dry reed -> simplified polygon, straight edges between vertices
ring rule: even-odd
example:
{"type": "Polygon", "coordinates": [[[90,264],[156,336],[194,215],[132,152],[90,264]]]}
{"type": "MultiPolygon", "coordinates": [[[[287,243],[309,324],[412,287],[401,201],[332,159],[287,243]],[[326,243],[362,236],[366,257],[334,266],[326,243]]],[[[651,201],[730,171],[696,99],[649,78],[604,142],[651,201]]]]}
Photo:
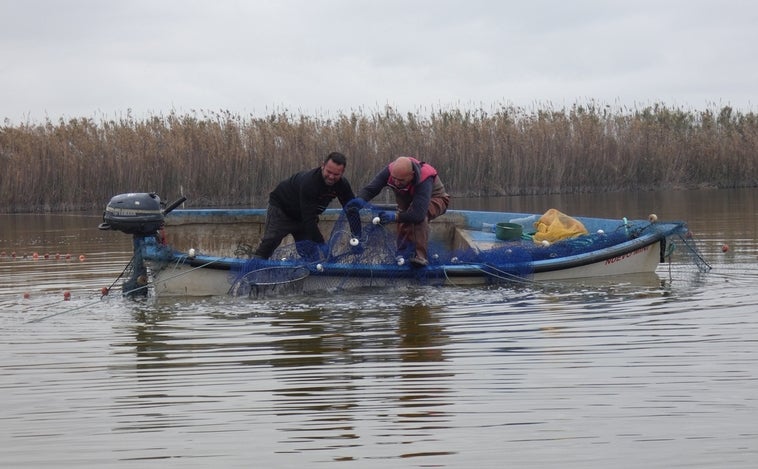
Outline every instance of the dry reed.
{"type": "Polygon", "coordinates": [[[318,166],[325,155],[336,149],[350,158],[346,174],[357,191],[374,173],[398,155],[413,155],[436,166],[452,195],[514,195],[703,187],[755,187],[758,182],[758,115],[728,108],[691,111],[657,105],[636,109],[616,109],[591,103],[558,110],[547,107],[531,110],[510,106],[496,106],[491,111],[450,109],[404,115],[389,107],[375,112],[356,111],[335,116],[313,117],[278,111],[264,117],[243,117],[227,111],[152,116],[139,120],[131,116],[97,121],[86,118],[0,126],[0,212],[60,211],[100,208],[116,193],[155,191],[167,200],[187,195],[189,206],[233,206],[260,205],[276,183],[293,172],[318,166]]]}

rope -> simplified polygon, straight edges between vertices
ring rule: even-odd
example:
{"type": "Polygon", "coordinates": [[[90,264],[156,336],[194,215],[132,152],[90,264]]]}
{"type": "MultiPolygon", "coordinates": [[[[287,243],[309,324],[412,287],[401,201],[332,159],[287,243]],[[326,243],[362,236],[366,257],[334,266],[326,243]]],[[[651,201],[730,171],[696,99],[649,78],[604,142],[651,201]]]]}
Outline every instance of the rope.
{"type": "Polygon", "coordinates": [[[101,295],[101,299],[105,296],[107,295],[119,279],[123,277],[123,276],[129,268],[133,265],[136,255],[133,255],[132,257],[125,267],[122,271],[111,284],[106,290],[105,294],[101,295]]]}
{"type": "Polygon", "coordinates": [[[103,297],[101,297],[98,301],[85,304],[59,312],[48,315],[38,318],[27,321],[26,320],[26,324],[37,323],[50,318],[57,316],[75,311],[101,302],[103,297]]]}
{"type": "MultiPolygon", "coordinates": [[[[79,306],[31,320],[25,322],[28,324],[31,323],[37,323],[50,318],[61,315],[73,312],[92,305],[102,302],[104,296],[102,296],[98,301],[84,304],[79,306]]],[[[190,273],[195,270],[200,269],[219,261],[219,259],[215,259],[199,266],[194,267],[187,271],[164,279],[163,281],[169,281],[180,277],[190,273]]],[[[149,287],[155,283],[153,282],[147,282],[146,284],[122,293],[123,296],[127,296],[132,293],[136,292],[149,287]]],[[[122,273],[119,277],[124,274],[122,273]]]]}

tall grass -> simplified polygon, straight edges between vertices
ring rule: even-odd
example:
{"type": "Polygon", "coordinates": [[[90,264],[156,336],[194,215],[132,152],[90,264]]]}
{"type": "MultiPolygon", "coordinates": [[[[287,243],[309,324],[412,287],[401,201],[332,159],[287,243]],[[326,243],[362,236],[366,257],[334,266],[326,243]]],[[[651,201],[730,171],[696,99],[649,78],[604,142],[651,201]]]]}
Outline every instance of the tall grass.
{"type": "Polygon", "coordinates": [[[412,155],[435,165],[452,195],[511,195],[701,187],[755,187],[758,183],[758,114],[737,112],[731,108],[691,110],[654,105],[639,109],[615,108],[591,103],[558,109],[547,106],[530,110],[511,106],[496,106],[488,110],[443,109],[403,114],[389,107],[371,112],[360,110],[334,116],[307,116],[281,111],[262,117],[242,116],[226,111],[157,115],[135,120],[130,114],[116,119],[84,118],[0,126],[0,211],[56,211],[101,208],[111,196],[126,192],[158,192],[165,200],[187,195],[189,206],[234,206],[260,204],[278,181],[299,170],[316,167],[330,151],[341,151],[350,158],[346,174],[357,190],[391,160],[400,155],[412,155]]]}

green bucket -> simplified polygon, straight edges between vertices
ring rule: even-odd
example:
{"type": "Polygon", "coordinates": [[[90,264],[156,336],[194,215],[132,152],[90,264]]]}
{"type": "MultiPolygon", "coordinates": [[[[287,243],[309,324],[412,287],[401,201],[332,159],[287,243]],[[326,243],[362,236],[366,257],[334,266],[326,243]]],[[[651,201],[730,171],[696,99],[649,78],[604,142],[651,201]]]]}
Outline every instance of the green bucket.
{"type": "Polygon", "coordinates": [[[507,241],[511,241],[520,240],[523,232],[523,228],[520,224],[501,222],[496,224],[495,228],[495,232],[497,239],[507,241]]]}

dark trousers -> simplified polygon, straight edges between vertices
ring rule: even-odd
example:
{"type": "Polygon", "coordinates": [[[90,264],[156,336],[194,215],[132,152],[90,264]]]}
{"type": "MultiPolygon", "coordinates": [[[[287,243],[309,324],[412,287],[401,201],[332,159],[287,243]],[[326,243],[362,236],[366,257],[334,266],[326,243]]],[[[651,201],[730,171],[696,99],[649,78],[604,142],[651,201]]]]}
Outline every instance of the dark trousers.
{"type": "MultiPolygon", "coordinates": [[[[450,201],[449,195],[445,197],[435,197],[431,199],[426,218],[420,223],[415,224],[411,223],[398,223],[398,231],[397,242],[398,250],[402,251],[411,248],[415,250],[415,257],[424,261],[428,260],[427,248],[430,231],[430,227],[429,222],[446,212],[450,201]]],[[[407,206],[401,206],[399,202],[398,206],[401,211],[407,209],[407,206]]]]}
{"type": "MultiPolygon", "coordinates": [[[[270,258],[273,253],[288,234],[292,234],[296,242],[308,239],[302,229],[302,223],[287,216],[279,207],[270,204],[268,205],[264,232],[261,241],[253,256],[265,259],[270,258]]],[[[311,240],[317,242],[317,240],[311,240]]]]}

